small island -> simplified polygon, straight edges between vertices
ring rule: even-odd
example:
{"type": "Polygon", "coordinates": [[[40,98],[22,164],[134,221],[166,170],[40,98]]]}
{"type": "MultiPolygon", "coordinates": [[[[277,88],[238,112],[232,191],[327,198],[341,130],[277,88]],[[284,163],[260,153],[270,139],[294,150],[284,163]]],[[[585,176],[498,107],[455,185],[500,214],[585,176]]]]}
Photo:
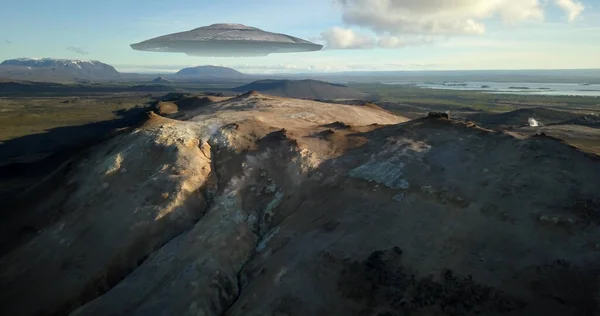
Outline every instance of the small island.
{"type": "Polygon", "coordinates": [[[444,86],[454,87],[455,86],[465,87],[469,84],[465,83],[445,83],[444,86]]]}

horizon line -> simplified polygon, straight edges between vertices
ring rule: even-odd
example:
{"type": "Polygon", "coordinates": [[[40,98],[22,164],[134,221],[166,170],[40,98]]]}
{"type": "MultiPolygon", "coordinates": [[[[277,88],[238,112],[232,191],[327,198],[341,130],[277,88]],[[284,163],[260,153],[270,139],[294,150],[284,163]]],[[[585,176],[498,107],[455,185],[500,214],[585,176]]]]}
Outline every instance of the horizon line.
{"type": "MultiPolygon", "coordinates": [[[[496,69],[413,69],[387,70],[374,69],[372,70],[367,69],[363,70],[350,70],[328,71],[312,71],[308,70],[298,71],[286,71],[264,72],[247,72],[234,67],[211,65],[183,66],[181,68],[165,71],[156,70],[140,71],[119,71],[118,68],[130,68],[128,67],[118,67],[124,65],[113,65],[120,73],[131,74],[139,73],[140,74],[174,74],[183,69],[204,66],[214,66],[232,69],[242,73],[250,75],[254,74],[259,75],[274,74],[331,74],[354,73],[386,73],[409,72],[497,72],[502,71],[513,72],[536,71],[600,71],[600,68],[526,68],[520,69],[516,68],[496,69]]],[[[260,69],[259,67],[255,69],[260,69]]]]}

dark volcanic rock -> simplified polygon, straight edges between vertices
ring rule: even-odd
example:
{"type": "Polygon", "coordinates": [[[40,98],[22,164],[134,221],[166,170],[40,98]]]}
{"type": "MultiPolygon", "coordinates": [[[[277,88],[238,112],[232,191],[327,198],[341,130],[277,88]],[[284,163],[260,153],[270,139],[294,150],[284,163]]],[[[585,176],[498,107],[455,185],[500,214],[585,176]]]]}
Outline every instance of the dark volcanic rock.
{"type": "Polygon", "coordinates": [[[323,125],[323,127],[326,127],[336,129],[346,129],[351,128],[351,126],[342,122],[338,121],[332,123],[323,125]]]}
{"type": "Polygon", "coordinates": [[[338,286],[343,295],[365,307],[358,314],[363,315],[410,315],[420,312],[426,312],[449,316],[486,315],[493,313],[504,313],[523,309],[526,304],[522,301],[491,287],[479,284],[470,275],[465,277],[458,277],[450,270],[446,270],[438,277],[431,276],[421,277],[402,265],[402,257],[403,251],[397,247],[389,250],[373,252],[367,259],[361,262],[348,260],[344,261],[345,268],[342,270],[338,286]]]}
{"type": "Polygon", "coordinates": [[[437,118],[443,118],[447,119],[449,118],[449,114],[448,113],[440,112],[429,112],[428,115],[428,117],[437,118]]]}
{"type": "Polygon", "coordinates": [[[544,108],[525,108],[503,113],[490,113],[484,112],[472,114],[467,116],[468,119],[475,122],[479,125],[487,128],[502,129],[500,128],[527,126],[529,118],[534,118],[544,125],[559,123],[576,119],[581,116],[579,114],[563,111],[544,108]]]}

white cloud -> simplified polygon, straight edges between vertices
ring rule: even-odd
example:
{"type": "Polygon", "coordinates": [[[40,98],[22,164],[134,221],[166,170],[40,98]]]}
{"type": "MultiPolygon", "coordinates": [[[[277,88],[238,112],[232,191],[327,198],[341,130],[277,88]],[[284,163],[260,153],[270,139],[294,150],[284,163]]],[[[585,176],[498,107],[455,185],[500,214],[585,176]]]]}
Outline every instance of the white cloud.
{"type": "Polygon", "coordinates": [[[583,4],[579,1],[575,0],[555,0],[555,4],[567,13],[567,16],[569,21],[573,21],[583,12],[585,8],[583,4]]]}
{"type": "Polygon", "coordinates": [[[433,41],[431,38],[424,38],[418,37],[404,38],[396,36],[389,35],[385,35],[378,38],[378,46],[384,48],[399,48],[409,46],[419,46],[429,44],[433,41]]]}
{"type": "Polygon", "coordinates": [[[376,47],[385,48],[399,48],[409,46],[418,46],[431,43],[432,39],[421,37],[415,37],[405,38],[397,36],[389,35],[375,36],[358,33],[351,29],[347,29],[336,27],[322,33],[321,38],[315,41],[324,41],[327,49],[371,49],[376,47]]]}
{"type": "Polygon", "coordinates": [[[543,10],[539,0],[457,0],[453,1],[441,0],[338,0],[342,6],[342,19],[347,24],[368,28],[377,33],[388,33],[394,35],[409,34],[426,35],[454,35],[483,34],[486,29],[482,21],[498,16],[505,21],[513,23],[528,20],[543,20],[543,10]]]}
{"type": "Polygon", "coordinates": [[[375,45],[375,39],[370,36],[357,33],[350,29],[345,29],[337,27],[334,27],[322,33],[321,36],[326,43],[327,48],[338,49],[358,49],[373,48],[375,45]]]}
{"type": "MultiPolygon", "coordinates": [[[[436,39],[465,35],[483,35],[486,31],[485,22],[498,19],[508,24],[515,24],[528,21],[539,22],[544,20],[544,10],[547,0],[388,0],[336,0],[342,11],[342,19],[347,27],[357,27],[367,29],[373,32],[375,36],[359,34],[349,28],[343,29],[337,27],[323,33],[322,37],[330,48],[372,48],[376,46],[384,48],[396,48],[429,43],[436,39]]],[[[569,21],[573,21],[582,13],[585,8],[579,0],[553,0],[553,3],[567,13],[569,21]]]]}
{"type": "Polygon", "coordinates": [[[386,48],[395,48],[404,47],[408,44],[407,43],[398,37],[394,36],[385,36],[380,38],[378,42],[379,46],[386,48]]]}
{"type": "Polygon", "coordinates": [[[74,53],[81,55],[86,55],[90,53],[86,51],[81,48],[73,46],[69,46],[71,47],[67,47],[66,50],[67,50],[74,53]]]}

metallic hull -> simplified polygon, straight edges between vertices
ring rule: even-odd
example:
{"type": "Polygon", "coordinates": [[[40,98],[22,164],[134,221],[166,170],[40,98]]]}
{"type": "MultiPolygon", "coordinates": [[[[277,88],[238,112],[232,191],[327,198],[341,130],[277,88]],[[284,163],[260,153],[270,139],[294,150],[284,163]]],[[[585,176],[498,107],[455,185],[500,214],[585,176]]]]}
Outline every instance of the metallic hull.
{"type": "Polygon", "coordinates": [[[173,53],[184,53],[190,56],[215,57],[246,57],[267,56],[274,53],[291,53],[317,51],[322,50],[322,45],[313,43],[287,35],[267,32],[257,29],[241,25],[219,24],[184,32],[176,33],[159,37],[131,45],[134,50],[154,52],[173,53]]]}

